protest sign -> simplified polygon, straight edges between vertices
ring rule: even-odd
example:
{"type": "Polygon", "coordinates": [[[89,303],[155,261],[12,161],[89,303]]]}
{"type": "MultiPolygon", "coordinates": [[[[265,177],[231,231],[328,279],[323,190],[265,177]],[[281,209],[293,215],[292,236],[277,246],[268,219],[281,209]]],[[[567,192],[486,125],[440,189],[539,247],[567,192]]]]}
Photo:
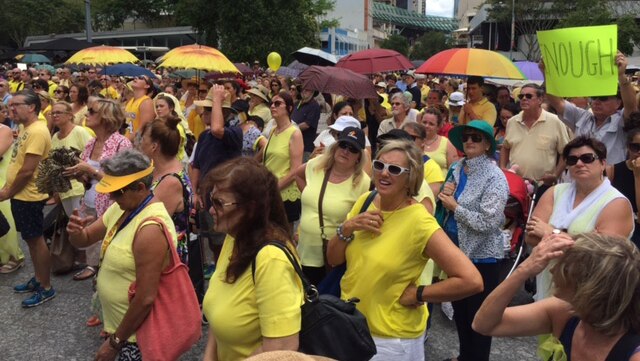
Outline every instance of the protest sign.
{"type": "Polygon", "coordinates": [[[547,92],[553,95],[563,97],[582,97],[615,95],[617,91],[618,79],[618,70],[615,61],[617,50],[617,25],[568,28],[537,32],[538,40],[545,67],[545,76],[547,92]]]}

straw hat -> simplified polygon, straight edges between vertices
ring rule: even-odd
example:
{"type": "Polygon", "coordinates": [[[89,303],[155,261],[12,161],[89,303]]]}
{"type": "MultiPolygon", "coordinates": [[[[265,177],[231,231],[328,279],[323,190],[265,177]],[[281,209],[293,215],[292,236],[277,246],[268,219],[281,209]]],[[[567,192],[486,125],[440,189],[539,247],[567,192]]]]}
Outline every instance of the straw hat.
{"type": "Polygon", "coordinates": [[[268,104],[270,101],[268,96],[269,90],[263,86],[261,85],[257,85],[257,86],[247,91],[248,94],[251,94],[256,96],[263,100],[264,100],[264,102],[268,104]]]}
{"type": "Polygon", "coordinates": [[[309,355],[293,351],[272,351],[270,352],[266,352],[247,358],[246,361],[337,361],[328,357],[309,355]]]}

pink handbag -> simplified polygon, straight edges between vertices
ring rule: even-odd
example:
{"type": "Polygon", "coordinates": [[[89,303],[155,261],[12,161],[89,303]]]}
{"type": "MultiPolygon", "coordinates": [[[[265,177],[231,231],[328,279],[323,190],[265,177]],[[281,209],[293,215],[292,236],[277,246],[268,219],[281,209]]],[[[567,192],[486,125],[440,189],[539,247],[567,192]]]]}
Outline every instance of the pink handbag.
{"type": "MultiPolygon", "coordinates": [[[[181,355],[189,350],[201,338],[201,312],[194,288],[188,274],[188,268],[180,260],[170,234],[162,220],[155,217],[147,218],[157,222],[161,225],[168,242],[171,255],[170,263],[161,275],[156,298],[150,312],[136,332],[137,343],[142,355],[142,359],[146,361],[169,361],[177,360],[181,355]]],[[[129,301],[136,294],[136,281],[129,286],[129,301]]]]}

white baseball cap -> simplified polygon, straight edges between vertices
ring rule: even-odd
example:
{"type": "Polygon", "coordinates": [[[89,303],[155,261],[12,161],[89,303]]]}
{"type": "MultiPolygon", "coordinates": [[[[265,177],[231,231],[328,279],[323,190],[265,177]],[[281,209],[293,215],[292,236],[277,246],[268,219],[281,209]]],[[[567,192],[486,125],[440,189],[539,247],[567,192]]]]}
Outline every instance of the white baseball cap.
{"type": "Polygon", "coordinates": [[[330,128],[336,131],[340,132],[346,128],[349,127],[355,127],[359,129],[361,128],[360,122],[355,118],[354,117],[345,115],[346,116],[341,116],[338,118],[336,120],[329,128],[330,128]]]}
{"type": "Polygon", "coordinates": [[[459,92],[452,92],[449,96],[447,103],[450,106],[463,106],[465,103],[465,101],[463,93],[459,92]]]}

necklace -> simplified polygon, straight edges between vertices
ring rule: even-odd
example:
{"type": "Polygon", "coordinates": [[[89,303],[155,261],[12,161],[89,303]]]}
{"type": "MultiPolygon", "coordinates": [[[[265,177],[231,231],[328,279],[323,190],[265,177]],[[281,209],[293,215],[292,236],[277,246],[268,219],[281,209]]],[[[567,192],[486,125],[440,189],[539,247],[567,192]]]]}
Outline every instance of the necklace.
{"type": "MultiPolygon", "coordinates": [[[[391,212],[392,213],[383,219],[386,220],[387,220],[393,216],[401,207],[404,203],[408,201],[407,199],[403,199],[391,212]]],[[[382,210],[382,206],[380,204],[380,210],[383,212],[389,212],[387,211],[382,210]]]]}
{"type": "Polygon", "coordinates": [[[429,143],[428,139],[425,139],[425,147],[430,147],[432,145],[439,139],[437,133],[436,135],[433,140],[432,139],[429,143]]]}

